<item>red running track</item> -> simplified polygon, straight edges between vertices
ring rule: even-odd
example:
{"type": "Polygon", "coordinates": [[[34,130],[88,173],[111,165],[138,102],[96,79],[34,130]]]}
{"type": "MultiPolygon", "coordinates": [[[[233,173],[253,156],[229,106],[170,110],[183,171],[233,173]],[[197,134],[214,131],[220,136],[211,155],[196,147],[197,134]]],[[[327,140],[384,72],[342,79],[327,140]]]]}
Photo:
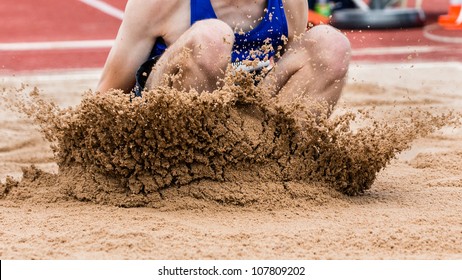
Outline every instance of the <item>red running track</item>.
{"type": "MultiPolygon", "coordinates": [[[[47,46],[38,46],[33,50],[19,50],[35,43],[100,40],[113,40],[116,35],[121,20],[100,11],[78,0],[1,0],[0,5],[0,24],[2,32],[0,32],[0,71],[10,73],[39,70],[75,69],[88,68],[102,68],[111,46],[105,46],[78,48],[70,48],[47,46]],[[11,43],[20,43],[15,46],[11,43]],[[8,45],[1,43],[9,43],[8,45]]],[[[105,0],[106,2],[123,11],[126,0],[105,0]]]]}
{"type": "MultiPolygon", "coordinates": [[[[120,18],[127,0],[1,0],[0,5],[0,74],[11,74],[35,71],[50,71],[54,70],[99,68],[103,66],[112,42],[115,37],[121,21],[120,18]],[[94,5],[102,4],[104,12],[94,5]]],[[[344,31],[351,41],[353,49],[353,60],[358,61],[385,62],[451,61],[462,61],[462,31],[444,31],[435,24],[438,15],[445,13],[448,6],[449,0],[424,0],[423,7],[427,17],[427,26],[423,28],[401,30],[379,31],[344,31]]],[[[409,0],[409,6],[414,4],[409,0]]]]}

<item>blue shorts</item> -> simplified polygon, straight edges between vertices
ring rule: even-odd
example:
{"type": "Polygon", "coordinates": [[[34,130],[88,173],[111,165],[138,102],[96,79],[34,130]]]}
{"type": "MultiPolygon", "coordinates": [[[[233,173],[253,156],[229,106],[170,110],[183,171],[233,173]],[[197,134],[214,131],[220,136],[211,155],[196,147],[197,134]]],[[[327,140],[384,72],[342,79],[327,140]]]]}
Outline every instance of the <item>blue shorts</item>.
{"type": "Polygon", "coordinates": [[[133,92],[136,98],[137,97],[142,97],[142,92],[144,89],[148,78],[154,66],[159,59],[161,55],[158,55],[151,58],[142,64],[137,71],[136,74],[135,79],[136,77],[136,83],[134,89],[133,87],[133,92]]]}

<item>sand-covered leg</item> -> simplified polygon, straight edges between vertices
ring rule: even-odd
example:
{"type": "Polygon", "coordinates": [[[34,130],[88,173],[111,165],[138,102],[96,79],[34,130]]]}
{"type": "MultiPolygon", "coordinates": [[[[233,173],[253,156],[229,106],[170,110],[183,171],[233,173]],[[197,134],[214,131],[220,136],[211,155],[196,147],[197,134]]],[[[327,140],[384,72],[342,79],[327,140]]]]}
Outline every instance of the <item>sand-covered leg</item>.
{"type": "Polygon", "coordinates": [[[311,104],[313,100],[326,101],[332,106],[335,105],[340,96],[344,83],[349,64],[351,48],[349,42],[345,36],[335,29],[326,25],[313,27],[298,38],[285,46],[286,51],[282,56],[275,67],[264,80],[262,85],[271,89],[276,97],[280,105],[285,105],[297,102],[301,102],[311,104]]]}
{"type": "Polygon", "coordinates": [[[200,92],[205,90],[212,91],[217,88],[217,84],[224,76],[225,70],[230,61],[230,55],[234,40],[234,34],[231,28],[222,21],[214,19],[200,21],[196,23],[177,40],[173,45],[168,48],[159,60],[149,77],[147,83],[147,89],[151,89],[157,86],[168,85],[180,90],[188,90],[192,88],[200,92]]]}

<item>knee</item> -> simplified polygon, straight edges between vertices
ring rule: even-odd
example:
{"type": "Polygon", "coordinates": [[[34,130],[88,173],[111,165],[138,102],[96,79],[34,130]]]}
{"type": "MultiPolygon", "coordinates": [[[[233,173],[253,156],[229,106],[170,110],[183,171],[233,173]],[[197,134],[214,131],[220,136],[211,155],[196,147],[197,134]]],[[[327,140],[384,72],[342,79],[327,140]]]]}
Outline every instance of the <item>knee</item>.
{"type": "Polygon", "coordinates": [[[309,60],[313,63],[315,67],[319,67],[327,72],[335,79],[341,79],[346,75],[350,61],[351,53],[351,48],[350,43],[346,36],[331,26],[325,25],[321,25],[312,28],[306,33],[303,41],[304,47],[309,51],[309,60]]]}
{"type": "Polygon", "coordinates": [[[214,69],[226,67],[229,62],[234,42],[234,33],[228,25],[222,21],[214,19],[209,19],[196,22],[191,28],[191,34],[189,42],[190,46],[193,51],[194,60],[197,66],[199,66],[204,71],[210,70],[212,68],[214,69]]]}

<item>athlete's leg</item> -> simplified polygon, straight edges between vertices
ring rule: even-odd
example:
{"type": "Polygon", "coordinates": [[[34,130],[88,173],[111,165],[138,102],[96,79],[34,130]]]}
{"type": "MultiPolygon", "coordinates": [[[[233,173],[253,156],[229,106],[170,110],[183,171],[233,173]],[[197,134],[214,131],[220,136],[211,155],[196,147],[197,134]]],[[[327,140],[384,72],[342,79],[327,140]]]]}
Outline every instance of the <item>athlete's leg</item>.
{"type": "Polygon", "coordinates": [[[234,40],[234,34],[231,28],[224,22],[214,19],[198,21],[173,44],[164,53],[156,64],[147,81],[146,88],[149,89],[167,83],[171,86],[183,90],[188,90],[193,88],[200,92],[205,90],[212,91],[217,88],[217,84],[224,75],[226,68],[230,61],[230,57],[234,40]],[[167,80],[166,76],[171,76],[167,80]]]}
{"type": "Polygon", "coordinates": [[[301,38],[286,45],[286,51],[277,63],[277,67],[271,71],[261,84],[272,89],[280,105],[296,102],[304,102],[309,104],[315,101],[327,101],[331,106],[335,105],[340,96],[345,81],[349,63],[351,50],[348,39],[342,34],[330,26],[322,25],[309,29],[301,38]]]}

